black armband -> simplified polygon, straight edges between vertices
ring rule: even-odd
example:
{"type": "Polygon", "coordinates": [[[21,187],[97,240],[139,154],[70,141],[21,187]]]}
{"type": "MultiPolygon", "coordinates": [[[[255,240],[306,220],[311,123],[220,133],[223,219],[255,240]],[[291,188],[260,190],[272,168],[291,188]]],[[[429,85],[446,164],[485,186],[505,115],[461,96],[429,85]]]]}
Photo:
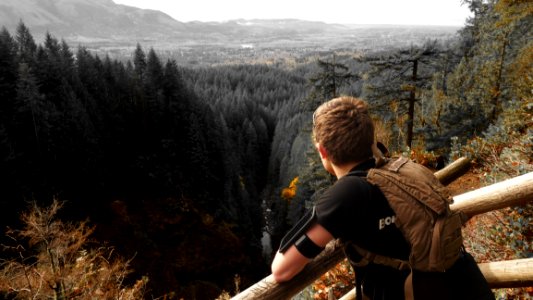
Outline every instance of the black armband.
{"type": "Polygon", "coordinates": [[[294,244],[298,251],[304,256],[310,259],[311,259],[317,256],[324,248],[317,245],[305,234],[303,234],[294,244]]]}
{"type": "Polygon", "coordinates": [[[279,252],[283,253],[289,249],[292,245],[296,243],[296,241],[304,235],[311,226],[313,224],[316,222],[316,209],[314,206],[312,209],[307,211],[297,223],[282,239],[280,245],[279,252]]]}

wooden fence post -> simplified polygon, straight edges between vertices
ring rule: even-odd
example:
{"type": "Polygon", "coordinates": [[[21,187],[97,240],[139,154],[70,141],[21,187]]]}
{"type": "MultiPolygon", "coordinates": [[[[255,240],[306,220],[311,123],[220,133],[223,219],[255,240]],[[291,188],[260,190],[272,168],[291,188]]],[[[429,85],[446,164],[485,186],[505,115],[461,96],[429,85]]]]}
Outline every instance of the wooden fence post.
{"type": "Polygon", "coordinates": [[[465,157],[461,157],[455,161],[444,168],[434,173],[434,175],[438,178],[440,182],[446,185],[462,175],[469,169],[470,165],[470,159],[465,157]]]}
{"type": "Polygon", "coordinates": [[[491,288],[501,288],[522,287],[533,286],[533,258],[527,258],[523,259],[519,259],[504,261],[491,262],[478,264],[480,269],[487,280],[491,288]]]}
{"type": "MultiPolygon", "coordinates": [[[[490,288],[503,288],[520,287],[533,286],[533,258],[528,258],[524,259],[520,259],[512,260],[483,263],[477,264],[487,281],[490,288]]],[[[356,300],[355,288],[338,300],[356,300]]]]}
{"type": "Polygon", "coordinates": [[[315,281],[317,277],[323,274],[332,268],[344,258],[344,253],[342,249],[342,245],[337,241],[332,241],[327,245],[325,250],[305,267],[301,272],[288,282],[278,283],[275,282],[271,274],[239,294],[232,298],[232,300],[257,299],[270,299],[275,300],[290,299],[299,292],[315,281]]]}
{"type": "Polygon", "coordinates": [[[451,206],[451,210],[460,210],[470,217],[490,211],[494,210],[523,204],[533,200],[533,171],[526,174],[497,183],[453,197],[454,202],[451,206]]]}

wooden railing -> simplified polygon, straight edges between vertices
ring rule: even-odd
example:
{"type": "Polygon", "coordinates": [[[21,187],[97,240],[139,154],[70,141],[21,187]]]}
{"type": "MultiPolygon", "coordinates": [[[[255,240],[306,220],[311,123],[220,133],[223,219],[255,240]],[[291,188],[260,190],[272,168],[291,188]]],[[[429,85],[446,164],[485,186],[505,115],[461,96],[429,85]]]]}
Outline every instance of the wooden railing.
{"type": "MultiPolygon", "coordinates": [[[[311,284],[323,274],[339,263],[344,257],[341,243],[337,241],[332,241],[321,254],[312,261],[298,274],[288,282],[276,283],[271,274],[232,298],[233,300],[252,299],[278,300],[283,299],[289,299],[311,284]]],[[[455,202],[451,205],[451,210],[461,210],[469,217],[505,207],[521,205],[533,200],[533,172],[453,197],[455,202]]],[[[482,272],[492,288],[533,286],[533,258],[478,264],[482,272]]],[[[470,162],[463,158],[434,174],[443,182],[449,182],[463,172],[465,167],[470,162]]],[[[355,291],[353,290],[340,299],[345,300],[355,299],[355,291]]]]}

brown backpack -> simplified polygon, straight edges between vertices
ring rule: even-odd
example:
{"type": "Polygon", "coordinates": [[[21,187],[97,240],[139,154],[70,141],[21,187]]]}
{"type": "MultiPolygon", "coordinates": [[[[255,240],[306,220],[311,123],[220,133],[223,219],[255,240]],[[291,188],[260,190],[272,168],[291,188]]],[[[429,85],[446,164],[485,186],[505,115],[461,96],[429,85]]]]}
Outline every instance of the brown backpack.
{"type": "MultiPolygon", "coordinates": [[[[402,260],[373,253],[351,243],[347,243],[345,247],[353,247],[363,258],[360,262],[349,261],[355,266],[363,266],[371,262],[389,266],[402,270],[416,270],[430,272],[443,272],[450,268],[460,256],[463,245],[461,229],[465,219],[464,215],[459,212],[452,212],[449,207],[453,200],[446,187],[442,185],[429,169],[412,161],[404,156],[396,160],[385,160],[379,167],[370,169],[366,175],[367,181],[381,190],[395,213],[394,223],[399,229],[410,246],[410,254],[408,262],[402,260]]],[[[411,273],[406,282],[406,299],[412,299],[411,273]]]]}

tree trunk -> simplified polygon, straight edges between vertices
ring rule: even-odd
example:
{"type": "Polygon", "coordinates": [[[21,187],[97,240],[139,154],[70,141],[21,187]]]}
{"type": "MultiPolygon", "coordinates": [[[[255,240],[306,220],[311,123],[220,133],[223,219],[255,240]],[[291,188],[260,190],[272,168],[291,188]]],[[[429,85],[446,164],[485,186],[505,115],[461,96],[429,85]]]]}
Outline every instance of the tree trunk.
{"type": "Polygon", "coordinates": [[[410,92],[408,112],[407,131],[407,138],[406,143],[409,148],[413,147],[412,146],[413,135],[414,119],[414,108],[416,100],[416,85],[417,75],[418,63],[418,59],[413,60],[412,84],[412,88],[410,92]]]}
{"type": "Polygon", "coordinates": [[[509,42],[508,37],[511,31],[506,31],[503,36],[503,38],[500,52],[498,68],[496,77],[496,81],[492,91],[491,103],[493,105],[491,117],[491,121],[495,121],[501,111],[501,104],[499,100],[500,99],[502,78],[505,61],[506,51],[507,46],[509,42]]]}

